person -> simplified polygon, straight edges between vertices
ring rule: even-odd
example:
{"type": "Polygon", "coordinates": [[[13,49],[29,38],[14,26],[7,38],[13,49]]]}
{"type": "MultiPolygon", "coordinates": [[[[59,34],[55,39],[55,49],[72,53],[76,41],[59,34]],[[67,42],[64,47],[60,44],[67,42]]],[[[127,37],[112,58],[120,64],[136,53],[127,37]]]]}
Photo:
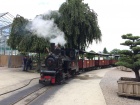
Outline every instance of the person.
{"type": "Polygon", "coordinates": [[[23,59],[23,71],[25,71],[27,62],[27,58],[26,55],[23,59]]]}
{"type": "Polygon", "coordinates": [[[26,70],[27,72],[29,67],[31,71],[32,67],[32,59],[30,57],[27,61],[26,70]]]}

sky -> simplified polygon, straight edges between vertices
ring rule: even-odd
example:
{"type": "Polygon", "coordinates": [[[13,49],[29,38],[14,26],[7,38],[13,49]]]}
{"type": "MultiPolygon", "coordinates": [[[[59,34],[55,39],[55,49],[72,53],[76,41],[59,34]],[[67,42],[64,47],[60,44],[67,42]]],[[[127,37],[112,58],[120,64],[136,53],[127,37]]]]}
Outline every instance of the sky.
{"type": "MultiPolygon", "coordinates": [[[[98,15],[98,23],[102,33],[102,42],[96,44],[95,41],[87,48],[87,51],[93,50],[97,52],[102,51],[106,47],[107,50],[110,51],[116,48],[119,49],[128,49],[128,47],[120,45],[120,43],[124,42],[124,40],[122,40],[121,36],[128,33],[133,33],[131,34],[140,36],[140,11],[139,13],[140,7],[140,0],[84,0],[85,3],[89,3],[88,4],[92,10],[93,9],[98,15]]],[[[32,19],[37,15],[47,12],[49,10],[58,10],[61,4],[67,0],[0,0],[0,13],[8,12],[14,16],[15,16],[18,14],[28,19],[32,19]]]]}

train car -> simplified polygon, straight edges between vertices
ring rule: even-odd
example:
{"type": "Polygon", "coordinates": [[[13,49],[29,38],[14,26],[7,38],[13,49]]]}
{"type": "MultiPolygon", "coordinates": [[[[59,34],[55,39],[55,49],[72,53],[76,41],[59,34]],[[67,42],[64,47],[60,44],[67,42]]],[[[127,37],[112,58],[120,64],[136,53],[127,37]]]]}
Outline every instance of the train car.
{"type": "Polygon", "coordinates": [[[114,55],[99,53],[85,52],[83,50],[82,54],[83,54],[83,59],[80,59],[79,62],[79,69],[82,70],[90,70],[102,68],[113,66],[115,65],[115,64],[118,60],[119,55],[114,55]],[[90,59],[88,59],[88,58],[84,56],[85,54],[89,54],[92,55],[90,59]]]}
{"type": "Polygon", "coordinates": [[[112,55],[111,54],[109,63],[111,66],[115,66],[115,64],[118,60],[120,56],[121,55],[112,55]]]}
{"type": "Polygon", "coordinates": [[[96,54],[91,52],[79,51],[79,53],[82,57],[82,59],[79,59],[78,64],[79,64],[78,67],[79,65],[79,70],[84,71],[86,71],[91,70],[95,68],[95,62],[94,58],[96,54]],[[86,57],[86,54],[90,55],[88,56],[90,57],[86,57]]]}

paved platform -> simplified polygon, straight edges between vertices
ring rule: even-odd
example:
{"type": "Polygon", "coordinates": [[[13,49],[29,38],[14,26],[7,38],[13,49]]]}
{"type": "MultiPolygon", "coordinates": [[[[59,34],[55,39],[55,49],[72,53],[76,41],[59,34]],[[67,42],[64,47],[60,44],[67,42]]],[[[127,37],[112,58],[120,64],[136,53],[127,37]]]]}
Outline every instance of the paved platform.
{"type": "MultiPolygon", "coordinates": [[[[110,71],[113,68],[107,69],[96,70],[84,73],[84,74],[79,75],[71,81],[70,82],[70,83],[63,86],[60,90],[56,92],[56,94],[51,97],[50,96],[50,100],[43,104],[46,105],[84,105],[106,105],[106,103],[99,84],[101,80],[104,76],[106,72],[110,71]]],[[[0,67],[0,88],[1,92],[5,92],[21,86],[28,82],[30,79],[35,78],[40,76],[40,74],[38,73],[34,73],[26,72],[22,71],[22,68],[12,68],[0,67]]]]}
{"type": "Polygon", "coordinates": [[[22,86],[23,86],[29,82],[29,80],[33,79],[31,78],[36,78],[40,76],[40,74],[38,73],[33,73],[22,71],[22,68],[14,68],[0,67],[0,91],[1,89],[0,94],[1,94],[5,92],[13,90],[22,86]]]}

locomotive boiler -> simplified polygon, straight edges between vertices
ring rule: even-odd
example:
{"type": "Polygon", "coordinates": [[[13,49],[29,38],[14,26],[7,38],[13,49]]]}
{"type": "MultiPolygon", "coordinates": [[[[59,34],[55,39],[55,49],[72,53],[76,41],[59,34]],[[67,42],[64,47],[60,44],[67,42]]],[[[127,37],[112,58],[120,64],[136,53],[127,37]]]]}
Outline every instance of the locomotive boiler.
{"type": "Polygon", "coordinates": [[[43,83],[44,84],[49,82],[51,84],[55,84],[55,83],[59,84],[63,83],[65,79],[70,77],[76,74],[77,71],[79,70],[78,65],[78,61],[79,51],[75,49],[61,48],[55,48],[55,44],[53,43],[51,43],[51,51],[50,53],[45,60],[45,64],[46,68],[45,70],[41,70],[40,73],[41,77],[40,78],[39,83],[43,83]]]}

